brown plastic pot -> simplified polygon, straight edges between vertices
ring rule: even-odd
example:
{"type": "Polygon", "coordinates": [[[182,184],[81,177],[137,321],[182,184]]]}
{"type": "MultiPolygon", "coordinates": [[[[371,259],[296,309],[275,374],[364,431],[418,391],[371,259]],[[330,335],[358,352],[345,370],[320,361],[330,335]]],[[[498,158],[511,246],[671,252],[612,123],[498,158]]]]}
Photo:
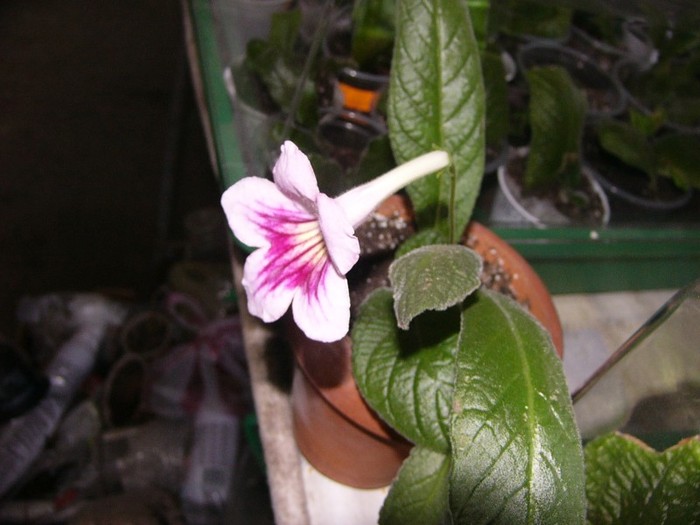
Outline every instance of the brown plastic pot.
{"type": "MultiPolygon", "coordinates": [[[[294,433],[300,452],[322,474],[345,485],[365,489],[383,487],[391,483],[412,445],[383,422],[361,397],[352,374],[351,359],[351,341],[348,336],[336,343],[321,343],[307,339],[292,321],[287,324],[287,336],[296,361],[291,397],[294,433]]],[[[533,314],[550,333],[558,355],[562,357],[563,345],[562,328],[550,295],[543,283],[523,257],[502,239],[483,225],[471,222],[465,234],[468,244],[485,258],[500,258],[499,263],[512,273],[512,286],[518,301],[528,306],[533,314]]]]}

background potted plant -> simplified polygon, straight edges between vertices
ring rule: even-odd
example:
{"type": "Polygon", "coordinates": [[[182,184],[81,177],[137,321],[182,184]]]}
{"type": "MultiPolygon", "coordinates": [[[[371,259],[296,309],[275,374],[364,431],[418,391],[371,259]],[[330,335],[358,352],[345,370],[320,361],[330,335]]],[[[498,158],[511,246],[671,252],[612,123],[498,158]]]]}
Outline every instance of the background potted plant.
{"type": "MultiPolygon", "coordinates": [[[[582,142],[587,106],[585,97],[565,69],[559,66],[544,66],[531,69],[527,75],[530,96],[529,107],[530,142],[527,147],[514,149],[508,163],[499,170],[499,185],[506,199],[523,219],[538,225],[569,224],[605,224],[609,218],[609,210],[606,197],[589,172],[582,155],[582,142]]],[[[514,215],[508,211],[502,212],[497,201],[492,216],[495,220],[507,220],[514,215]]]]}
{"type": "Polygon", "coordinates": [[[565,68],[575,83],[585,94],[587,102],[586,112],[588,117],[595,118],[620,114],[626,106],[626,101],[623,93],[611,74],[600,68],[592,59],[578,51],[569,47],[554,43],[532,42],[519,48],[517,55],[519,68],[525,73],[532,68],[539,66],[556,65],[565,68]]]}
{"type": "Polygon", "coordinates": [[[675,132],[658,133],[658,126],[651,118],[631,110],[629,121],[614,119],[600,121],[592,127],[587,143],[587,160],[594,169],[595,176],[607,192],[613,197],[648,211],[670,211],[684,206],[689,202],[694,188],[700,187],[700,176],[698,152],[700,148],[700,136],[675,132]]]}
{"type": "Polygon", "coordinates": [[[662,116],[662,126],[681,132],[699,133],[700,129],[700,97],[697,91],[697,80],[700,69],[700,40],[695,21],[679,19],[673,24],[654,23],[649,30],[655,47],[655,60],[644,67],[637,62],[627,59],[617,64],[614,72],[632,106],[644,114],[662,116]]]}
{"type": "Polygon", "coordinates": [[[260,166],[262,172],[269,172],[277,152],[278,145],[285,139],[292,139],[312,159],[321,187],[330,193],[337,193],[376,176],[395,164],[386,139],[386,125],[385,96],[390,55],[386,51],[386,41],[393,38],[391,23],[394,1],[381,4],[362,2],[337,7],[331,1],[312,8],[308,5],[274,14],[267,37],[249,41],[244,55],[228,68],[229,87],[244,133],[240,134],[246,156],[253,152],[261,159],[246,159],[248,165],[260,166]]]}

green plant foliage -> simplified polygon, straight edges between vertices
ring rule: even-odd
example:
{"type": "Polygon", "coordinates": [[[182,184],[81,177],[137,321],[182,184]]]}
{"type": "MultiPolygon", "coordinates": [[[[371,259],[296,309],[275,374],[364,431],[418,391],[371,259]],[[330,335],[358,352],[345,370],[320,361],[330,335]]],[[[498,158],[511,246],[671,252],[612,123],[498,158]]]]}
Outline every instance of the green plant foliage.
{"type": "Polygon", "coordinates": [[[596,128],[598,140],[602,148],[626,164],[644,172],[650,178],[650,187],[654,189],[656,177],[663,176],[670,178],[679,188],[686,189],[693,187],[700,188],[700,136],[680,133],[667,133],[655,138],[646,136],[635,124],[614,120],[607,120],[598,124],[596,128]]]}
{"type": "Polygon", "coordinates": [[[421,447],[440,454],[421,453],[415,464],[409,464],[385,504],[382,515],[403,517],[401,508],[412,496],[411,479],[425,486],[424,505],[435,505],[435,509],[422,509],[433,517],[439,515],[443,507],[439,495],[448,475],[449,511],[453,523],[583,523],[585,504],[582,450],[562,369],[547,333],[521,306],[498,293],[481,290],[470,296],[461,307],[441,312],[429,311],[415,318],[407,332],[396,328],[391,290],[383,289],[372,295],[365,303],[353,330],[353,369],[360,391],[372,407],[393,427],[421,447]],[[445,470],[443,454],[447,456],[452,469],[445,470]]]}
{"type": "Polygon", "coordinates": [[[394,41],[395,0],[355,0],[353,7],[353,18],[352,55],[362,69],[367,71],[388,69],[394,41]]]}
{"type": "Polygon", "coordinates": [[[460,244],[444,244],[421,247],[392,262],[389,271],[389,277],[394,293],[394,308],[398,325],[401,329],[407,329],[412,319],[427,310],[444,310],[461,302],[481,284],[480,277],[483,260],[472,250],[460,244]]]}
{"type": "Polygon", "coordinates": [[[654,149],[657,156],[660,175],[670,177],[679,188],[700,188],[700,136],[687,134],[668,134],[656,140],[654,144],[654,149]]]}
{"type": "Polygon", "coordinates": [[[364,302],[352,331],[353,347],[353,372],[361,393],[371,406],[381,414],[382,418],[411,441],[438,452],[446,453],[449,448],[448,429],[454,370],[454,355],[459,329],[459,312],[455,309],[444,312],[427,312],[414,320],[408,331],[400,330],[397,326],[393,308],[393,297],[390,289],[379,289],[364,302]]]}
{"type": "Polygon", "coordinates": [[[626,86],[640,103],[650,111],[662,114],[666,123],[679,124],[693,128],[700,126],[700,97],[697,89],[698,75],[700,75],[700,47],[694,47],[685,51],[679,50],[668,53],[662,50],[659,61],[646,71],[633,74],[631,78],[625,81],[626,86]]]}
{"type": "Polygon", "coordinates": [[[303,79],[301,74],[304,66],[305,55],[296,53],[296,41],[298,37],[301,20],[301,13],[298,9],[273,14],[270,33],[268,40],[253,40],[248,43],[247,52],[247,61],[252,70],[260,77],[272,99],[286,114],[296,109],[294,116],[299,123],[306,126],[313,126],[318,118],[317,109],[318,104],[313,74],[303,79]],[[291,104],[301,81],[302,96],[298,108],[292,108],[291,104]]]}
{"type": "Polygon", "coordinates": [[[529,111],[532,135],[524,183],[528,189],[548,188],[556,186],[573,188],[579,185],[581,159],[580,150],[587,105],[585,94],[575,84],[567,70],[560,66],[541,66],[528,70],[527,77],[530,88],[530,107],[529,111]]]}
{"type": "Polygon", "coordinates": [[[630,107],[628,111],[629,117],[629,124],[639,132],[643,134],[647,137],[651,137],[655,135],[663,125],[664,121],[664,115],[660,112],[645,113],[630,107]]]}
{"type": "Polygon", "coordinates": [[[509,131],[509,113],[508,90],[503,63],[500,54],[492,50],[486,50],[482,55],[482,66],[485,90],[486,104],[486,119],[485,124],[486,144],[493,147],[499,148],[506,139],[509,131]]]}
{"type": "Polygon", "coordinates": [[[631,125],[621,121],[609,119],[600,123],[597,128],[597,136],[601,147],[627,164],[640,170],[652,177],[656,170],[656,159],[653,150],[650,146],[647,136],[631,125]]]}
{"type": "Polygon", "coordinates": [[[412,449],[410,456],[405,460],[380,512],[379,525],[440,525],[444,522],[448,509],[450,459],[448,455],[425,448],[417,446],[412,449]]]}
{"type": "Polygon", "coordinates": [[[585,507],[583,461],[580,441],[562,368],[548,334],[532,316],[510,299],[495,292],[481,291],[469,298],[463,311],[453,403],[453,416],[450,430],[453,464],[450,483],[450,508],[455,523],[501,523],[509,525],[523,523],[575,524],[584,522],[585,507]]]}
{"type": "Polygon", "coordinates": [[[397,250],[395,254],[395,258],[398,258],[413,250],[423,246],[428,246],[438,244],[444,244],[450,242],[450,240],[446,234],[446,232],[433,228],[426,228],[419,231],[404,242],[397,250]]]}
{"type": "Polygon", "coordinates": [[[591,37],[610,46],[616,47],[621,38],[621,22],[619,18],[611,15],[609,13],[583,10],[574,10],[571,23],[577,28],[582,30],[591,37]]]}
{"type": "Polygon", "coordinates": [[[659,453],[633,437],[615,433],[603,436],[589,443],[585,449],[587,475],[586,488],[588,503],[588,524],[619,524],[642,525],[687,524],[700,522],[700,438],[694,437],[659,453]]]}
{"type": "Polygon", "coordinates": [[[490,0],[467,0],[470,13],[470,17],[475,37],[480,49],[484,50],[488,39],[489,23],[490,0]]]}
{"type": "Polygon", "coordinates": [[[456,175],[456,185],[447,177],[425,177],[406,188],[412,201],[419,227],[436,225],[444,231],[463,231],[472,213],[483,175],[484,157],[484,93],[478,47],[472,31],[467,3],[463,0],[406,0],[397,4],[397,29],[389,90],[388,119],[390,137],[397,163],[401,163],[437,148],[446,150],[450,154],[456,175]],[[453,218],[448,215],[453,200],[455,205],[453,218]]]}
{"type": "Polygon", "coordinates": [[[360,162],[354,170],[355,174],[354,178],[359,181],[354,185],[371,180],[392,169],[396,166],[388,136],[384,135],[371,140],[366,151],[360,160],[360,162]]]}
{"type": "Polygon", "coordinates": [[[500,28],[504,33],[517,36],[528,35],[554,39],[561,39],[567,36],[571,22],[573,11],[570,7],[553,3],[534,0],[508,0],[501,2],[494,2],[500,12],[498,18],[500,22],[500,28]]]}

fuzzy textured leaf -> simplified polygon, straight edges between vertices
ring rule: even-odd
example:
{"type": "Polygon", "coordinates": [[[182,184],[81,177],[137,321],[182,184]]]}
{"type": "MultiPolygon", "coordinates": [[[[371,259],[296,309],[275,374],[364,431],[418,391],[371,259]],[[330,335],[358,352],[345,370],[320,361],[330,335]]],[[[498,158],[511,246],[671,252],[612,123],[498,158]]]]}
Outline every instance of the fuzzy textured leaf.
{"type": "Polygon", "coordinates": [[[627,524],[642,525],[687,524],[700,522],[700,437],[694,437],[660,453],[630,436],[615,433],[603,436],[589,443],[585,449],[587,475],[586,488],[588,503],[588,524],[627,524]]]}
{"type": "Polygon", "coordinates": [[[431,176],[412,183],[407,189],[415,210],[419,227],[437,225],[446,231],[453,230],[459,235],[464,229],[472,213],[483,175],[484,157],[484,93],[478,46],[472,30],[468,5],[464,0],[405,0],[397,4],[397,26],[389,89],[388,121],[392,146],[397,162],[401,163],[438,148],[450,153],[456,175],[455,214],[451,228],[448,213],[453,198],[450,176],[431,176]]]}
{"type": "Polygon", "coordinates": [[[427,310],[444,310],[461,302],[481,284],[480,276],[482,268],[482,261],[479,255],[464,245],[433,245],[419,248],[394,261],[389,268],[389,277],[394,293],[394,308],[399,328],[407,329],[412,319],[427,310]]]}
{"type": "Polygon", "coordinates": [[[412,449],[410,456],[404,462],[397,477],[394,481],[380,513],[379,525],[440,525],[445,517],[448,507],[448,486],[450,463],[450,459],[448,455],[417,446],[412,449]]]}
{"type": "Polygon", "coordinates": [[[456,350],[459,330],[459,313],[457,309],[440,312],[428,312],[416,318],[407,332],[397,327],[393,309],[393,295],[391,289],[378,289],[363,304],[352,331],[353,349],[352,355],[354,376],[361,393],[370,406],[390,425],[410,440],[432,450],[446,453],[449,448],[448,429],[454,370],[454,354],[456,350]]]}
{"type": "Polygon", "coordinates": [[[451,476],[451,513],[456,523],[551,524],[582,524],[585,517],[585,490],[582,449],[560,360],[556,356],[550,337],[536,320],[519,305],[505,296],[481,289],[469,298],[463,311],[455,380],[451,434],[453,465],[451,476]]]}

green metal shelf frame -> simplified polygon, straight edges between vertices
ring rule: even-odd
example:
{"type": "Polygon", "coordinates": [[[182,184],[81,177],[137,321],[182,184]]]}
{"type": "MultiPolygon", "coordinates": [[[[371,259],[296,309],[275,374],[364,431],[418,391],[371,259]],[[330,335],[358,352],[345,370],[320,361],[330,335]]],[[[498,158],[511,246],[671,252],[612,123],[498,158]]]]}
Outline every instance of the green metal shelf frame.
{"type": "Polygon", "coordinates": [[[237,136],[232,105],[224,83],[223,73],[224,69],[220,57],[216,34],[214,17],[210,0],[183,0],[183,5],[188,53],[192,71],[193,81],[199,101],[199,107],[208,141],[213,167],[223,191],[245,175],[245,167],[237,136]]]}
{"type": "MultiPolygon", "coordinates": [[[[684,226],[664,226],[658,227],[610,227],[593,230],[589,228],[524,228],[492,227],[495,231],[516,248],[533,266],[553,293],[589,293],[610,291],[681,288],[700,276],[700,225],[684,226]]],[[[191,20],[191,43],[190,56],[195,84],[200,83],[201,109],[209,137],[212,159],[223,190],[240,179],[246,171],[237,136],[234,111],[223,80],[223,68],[218,51],[214,17],[209,0],[188,0],[184,5],[191,20]]]]}
{"type": "Polygon", "coordinates": [[[534,228],[494,228],[494,230],[511,244],[529,261],[553,293],[588,293],[625,290],[678,289],[700,277],[700,228],[666,227],[661,228],[649,227],[622,227],[593,230],[585,228],[551,228],[542,230],[534,228]]]}

